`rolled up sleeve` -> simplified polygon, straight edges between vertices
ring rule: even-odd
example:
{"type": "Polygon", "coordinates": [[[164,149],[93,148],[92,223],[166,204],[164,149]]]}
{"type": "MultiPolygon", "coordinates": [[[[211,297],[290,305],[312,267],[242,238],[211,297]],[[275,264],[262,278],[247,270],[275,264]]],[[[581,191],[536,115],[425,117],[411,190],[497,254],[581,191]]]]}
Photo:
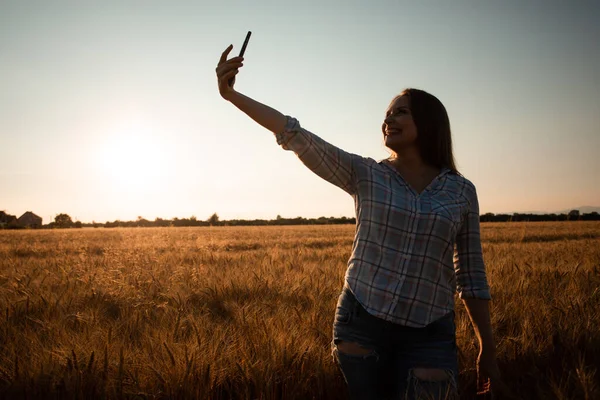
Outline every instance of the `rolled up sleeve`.
{"type": "Polygon", "coordinates": [[[476,191],[474,185],[469,200],[469,208],[457,235],[454,248],[454,267],[456,275],[457,291],[460,298],[476,298],[490,300],[491,298],[483,259],[480,232],[479,205],[476,191]]]}
{"type": "Polygon", "coordinates": [[[316,135],[301,127],[297,119],[286,115],[287,121],[283,132],[275,134],[277,142],[283,149],[293,151],[301,161],[305,165],[316,174],[327,181],[339,187],[351,195],[356,193],[356,167],[357,163],[362,162],[363,157],[358,155],[346,152],[320,138],[316,135]]]}

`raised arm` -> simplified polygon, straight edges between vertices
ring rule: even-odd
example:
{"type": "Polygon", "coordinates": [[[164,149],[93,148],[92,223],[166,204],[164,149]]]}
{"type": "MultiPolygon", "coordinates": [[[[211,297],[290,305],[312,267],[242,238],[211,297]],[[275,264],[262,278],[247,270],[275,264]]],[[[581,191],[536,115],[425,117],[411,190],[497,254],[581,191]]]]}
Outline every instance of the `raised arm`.
{"type": "Polygon", "coordinates": [[[255,121],[275,134],[277,141],[284,149],[294,151],[303,163],[316,174],[347,192],[351,194],[355,194],[356,184],[356,169],[358,164],[362,162],[363,157],[343,151],[303,128],[297,120],[234,90],[233,85],[229,85],[229,79],[234,78],[243,64],[243,58],[235,57],[226,61],[227,54],[232,50],[230,45],[223,53],[216,69],[220,94],[225,100],[229,101],[255,121]]]}
{"type": "Polygon", "coordinates": [[[227,61],[227,56],[232,48],[231,44],[222,54],[216,69],[219,91],[221,95],[225,100],[229,101],[263,127],[276,134],[282,132],[286,123],[286,117],[278,111],[268,106],[258,102],[234,90],[235,76],[239,72],[239,68],[243,66],[244,57],[234,57],[227,61]],[[233,82],[229,86],[229,80],[233,77],[233,82]]]}

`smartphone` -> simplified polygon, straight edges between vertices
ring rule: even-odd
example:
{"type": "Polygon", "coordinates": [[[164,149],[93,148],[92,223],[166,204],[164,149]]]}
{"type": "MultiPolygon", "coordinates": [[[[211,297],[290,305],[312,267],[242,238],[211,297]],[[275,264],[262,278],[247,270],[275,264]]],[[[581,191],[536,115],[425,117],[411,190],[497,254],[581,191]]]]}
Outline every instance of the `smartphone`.
{"type": "Polygon", "coordinates": [[[248,32],[245,38],[243,45],[239,54],[239,57],[243,57],[244,54],[248,43],[251,35],[251,31],[248,31],[248,32]]]}
{"type": "MultiPolygon", "coordinates": [[[[239,55],[239,57],[243,57],[244,54],[251,35],[251,31],[248,31],[241,49],[239,55]]],[[[230,87],[233,83],[234,78],[230,78],[228,82],[230,87]]]]}

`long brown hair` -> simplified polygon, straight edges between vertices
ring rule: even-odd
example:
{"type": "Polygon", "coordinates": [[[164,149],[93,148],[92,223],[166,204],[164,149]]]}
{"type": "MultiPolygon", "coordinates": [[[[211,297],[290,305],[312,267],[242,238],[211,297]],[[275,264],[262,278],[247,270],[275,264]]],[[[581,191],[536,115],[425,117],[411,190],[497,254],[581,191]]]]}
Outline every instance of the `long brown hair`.
{"type": "Polygon", "coordinates": [[[410,108],[414,123],[417,129],[417,144],[421,156],[424,162],[438,168],[446,167],[454,173],[459,174],[456,167],[453,154],[450,124],[447,112],[442,103],[434,96],[422,90],[411,88],[407,88],[392,100],[392,103],[401,96],[407,96],[409,101],[410,108]]]}

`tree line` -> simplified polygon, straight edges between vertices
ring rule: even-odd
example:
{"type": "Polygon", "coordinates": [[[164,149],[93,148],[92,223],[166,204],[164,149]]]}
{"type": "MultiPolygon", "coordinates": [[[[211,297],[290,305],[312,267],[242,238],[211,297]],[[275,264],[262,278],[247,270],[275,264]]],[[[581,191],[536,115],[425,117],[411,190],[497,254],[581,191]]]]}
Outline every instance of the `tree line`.
{"type": "Polygon", "coordinates": [[[551,221],[596,221],[600,220],[600,215],[598,212],[582,213],[578,210],[571,210],[571,212],[558,214],[550,213],[552,214],[526,214],[522,213],[504,214],[487,213],[480,215],[480,222],[522,222],[551,221]]]}
{"type": "Polygon", "coordinates": [[[54,221],[42,227],[47,228],[78,228],[91,227],[98,228],[103,227],[107,228],[120,227],[174,227],[197,226],[252,226],[275,225],[315,225],[338,224],[356,224],[356,218],[338,217],[340,218],[332,217],[306,218],[301,217],[291,218],[284,218],[279,215],[273,220],[260,219],[246,220],[241,219],[221,220],[217,213],[212,214],[207,220],[200,220],[193,216],[189,218],[176,218],[170,219],[156,218],[152,221],[139,216],[135,221],[125,221],[117,220],[113,221],[84,223],[77,221],[73,222],[71,217],[67,214],[61,213],[56,216],[54,221]]]}
{"type": "MultiPolygon", "coordinates": [[[[42,227],[46,228],[76,228],[91,227],[98,228],[103,227],[107,228],[118,227],[174,227],[197,226],[255,226],[278,225],[316,225],[339,224],[356,224],[356,218],[337,217],[302,218],[304,217],[285,218],[280,215],[271,220],[261,219],[245,220],[241,219],[221,220],[217,213],[212,214],[207,220],[200,220],[193,216],[189,218],[177,218],[169,219],[157,218],[149,220],[139,216],[135,221],[125,221],[117,220],[113,221],[84,223],[78,221],[74,222],[68,214],[61,213],[56,216],[54,221],[42,227]]],[[[480,222],[525,222],[548,221],[596,221],[600,220],[599,212],[581,213],[577,210],[572,210],[567,214],[525,214],[521,213],[503,214],[485,213],[480,216],[480,222]]]]}

